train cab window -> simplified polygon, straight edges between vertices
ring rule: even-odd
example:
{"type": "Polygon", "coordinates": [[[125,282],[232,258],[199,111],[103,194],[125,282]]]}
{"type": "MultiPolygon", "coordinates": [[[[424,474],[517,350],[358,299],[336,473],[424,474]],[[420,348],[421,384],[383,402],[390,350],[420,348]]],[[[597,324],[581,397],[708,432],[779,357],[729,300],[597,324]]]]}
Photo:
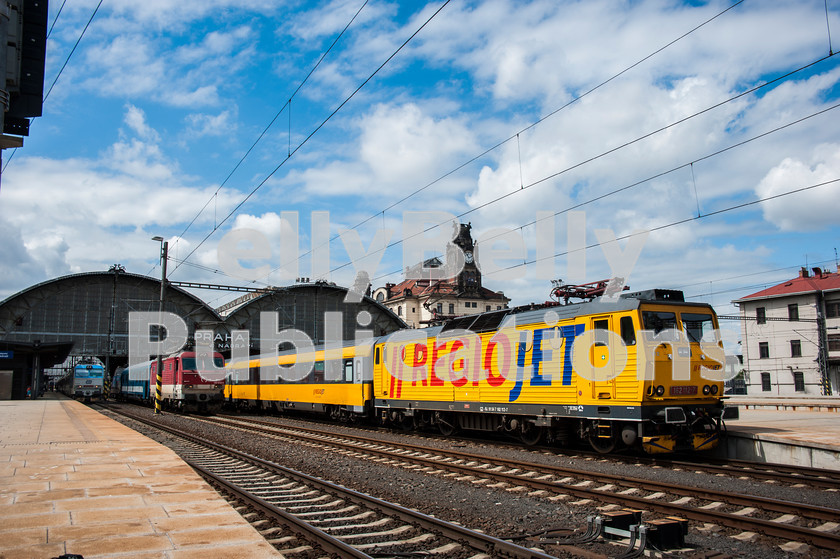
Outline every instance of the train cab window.
{"type": "Polygon", "coordinates": [[[353,382],[353,361],[349,359],[344,361],[344,382],[353,382]]]}
{"type": "Polygon", "coordinates": [[[380,347],[376,347],[375,349],[374,356],[375,354],[374,361],[375,359],[375,364],[380,364],[380,347]]]}
{"type": "Polygon", "coordinates": [[[625,346],[632,346],[636,344],[636,339],[635,330],[632,319],[630,316],[625,316],[620,318],[620,326],[621,336],[625,346]]]}
{"type": "Polygon", "coordinates": [[[676,314],[674,312],[654,311],[643,311],[642,315],[643,325],[645,330],[652,331],[657,334],[667,330],[677,330],[676,314]]]}
{"type": "Polygon", "coordinates": [[[609,325],[609,319],[604,319],[602,320],[595,320],[593,324],[593,328],[595,331],[595,346],[607,346],[609,339],[608,335],[609,325]]]}
{"type": "Polygon", "coordinates": [[[705,341],[707,342],[716,341],[716,334],[714,330],[714,326],[711,314],[691,313],[681,313],[681,318],[684,330],[690,342],[696,342],[705,341]]]}
{"type": "Polygon", "coordinates": [[[211,370],[213,368],[224,368],[224,358],[220,356],[213,356],[212,360],[213,364],[211,366],[209,356],[210,355],[202,354],[197,357],[185,357],[181,359],[181,365],[184,371],[190,371],[194,370],[199,371],[211,370]]]}

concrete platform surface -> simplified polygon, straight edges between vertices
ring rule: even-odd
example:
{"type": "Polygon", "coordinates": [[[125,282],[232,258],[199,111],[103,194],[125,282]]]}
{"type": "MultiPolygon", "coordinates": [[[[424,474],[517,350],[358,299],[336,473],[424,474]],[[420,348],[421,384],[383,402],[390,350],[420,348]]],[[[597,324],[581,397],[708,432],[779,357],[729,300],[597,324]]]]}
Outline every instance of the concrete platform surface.
{"type": "Polygon", "coordinates": [[[774,404],[743,399],[726,401],[728,405],[738,404],[740,419],[726,421],[728,437],[718,450],[720,455],[735,458],[836,470],[840,470],[840,416],[833,406],[817,401],[798,400],[792,407],[790,401],[778,407],[774,404]]]}
{"type": "Polygon", "coordinates": [[[20,401],[0,401],[0,559],[25,558],[54,558],[66,553],[81,554],[84,558],[191,559],[223,558],[238,559],[282,557],[252,526],[171,450],[73,400],[41,399],[20,401]]]}
{"type": "Polygon", "coordinates": [[[805,444],[822,448],[840,450],[840,415],[832,411],[796,411],[787,409],[751,408],[747,409],[739,406],[740,419],[726,421],[727,428],[730,433],[740,433],[756,435],[769,440],[775,440],[793,443],[805,444]]]}

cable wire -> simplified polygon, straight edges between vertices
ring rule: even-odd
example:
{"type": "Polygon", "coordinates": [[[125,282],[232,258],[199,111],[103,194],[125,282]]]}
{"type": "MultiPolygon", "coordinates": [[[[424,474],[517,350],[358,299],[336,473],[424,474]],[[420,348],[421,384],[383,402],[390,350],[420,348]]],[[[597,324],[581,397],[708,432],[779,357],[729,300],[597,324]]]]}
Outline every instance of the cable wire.
{"type": "MultiPolygon", "coordinates": [[[[99,0],[99,2],[91,15],[89,19],[64,62],[49,89],[42,99],[42,104],[45,103],[55,85],[65,69],[75,51],[93,20],[104,0],[99,0]]],[[[16,147],[11,154],[0,172],[5,172],[6,169],[17,151],[16,147]]],[[[57,21],[58,16],[56,16],[57,21]]]]}
{"type": "MultiPolygon", "coordinates": [[[[683,34],[643,57],[607,79],[599,83],[580,95],[575,97],[564,104],[502,140],[423,186],[415,190],[353,226],[349,230],[355,230],[380,215],[392,209],[485,156],[511,141],[515,139],[518,141],[519,135],[531,129],[623,75],[688,36],[720,17],[744,2],[744,0],[739,0],[725,9],[704,21],[683,34]]],[[[297,257],[298,261],[312,252],[311,250],[297,257]]],[[[325,244],[330,243],[340,237],[337,235],[330,238],[325,244]]],[[[283,265],[271,271],[274,272],[282,268],[283,265]]]]}
{"type": "MultiPolygon", "coordinates": [[[[575,169],[660,133],[740,98],[769,86],[828,59],[834,55],[828,55],[794,70],[692,114],[631,140],[537,180],[524,186],[515,188],[510,191],[484,203],[476,206],[455,216],[459,219],[474,212],[497,203],[537,185],[575,169]]],[[[648,178],[597,197],[589,201],[581,203],[556,213],[555,216],[649,181],[689,165],[709,158],[789,126],[837,108],[840,104],[837,104],[824,110],[789,124],[736,144],[700,158],[692,162],[686,163],[648,178]]],[[[390,243],[384,250],[400,245],[407,240],[424,234],[450,222],[446,221],[428,227],[423,231],[390,243]]],[[[348,262],[331,269],[329,273],[342,269],[353,263],[348,262]]]]}
{"type": "MultiPolygon", "coordinates": [[[[289,97],[288,100],[265,127],[243,156],[239,160],[222,182],[207,202],[181,233],[178,237],[183,237],[190,228],[200,216],[214,198],[225,185],[253,150],[284,111],[288,108],[289,114],[289,156],[291,156],[291,103],[293,99],[321,64],[326,57],[369,2],[369,0],[365,0],[361,6],[333,41],[293,92],[289,97]]],[[[214,230],[218,228],[218,224],[214,224],[214,230]]]]}
{"type": "Polygon", "coordinates": [[[212,236],[218,228],[232,216],[294,155],[322,128],[369,82],[423,29],[430,23],[432,19],[446,7],[451,0],[445,0],[441,6],[419,27],[371,74],[348,96],[299,144],[292,150],[288,157],[281,162],[259,183],[253,189],[212,231],[205,236],[185,258],[186,260],[212,236]]]}

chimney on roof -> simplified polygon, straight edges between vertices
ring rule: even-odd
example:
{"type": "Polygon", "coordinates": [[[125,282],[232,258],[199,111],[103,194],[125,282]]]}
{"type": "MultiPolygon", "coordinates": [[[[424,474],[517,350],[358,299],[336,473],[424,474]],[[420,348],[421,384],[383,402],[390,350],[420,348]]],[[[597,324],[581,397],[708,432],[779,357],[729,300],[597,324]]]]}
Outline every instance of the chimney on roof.
{"type": "Polygon", "coordinates": [[[809,274],[807,268],[803,267],[800,270],[800,278],[808,278],[809,276],[809,274]]]}
{"type": "Polygon", "coordinates": [[[816,277],[822,278],[822,272],[821,268],[817,267],[812,268],[812,270],[815,278],[816,277]]]}

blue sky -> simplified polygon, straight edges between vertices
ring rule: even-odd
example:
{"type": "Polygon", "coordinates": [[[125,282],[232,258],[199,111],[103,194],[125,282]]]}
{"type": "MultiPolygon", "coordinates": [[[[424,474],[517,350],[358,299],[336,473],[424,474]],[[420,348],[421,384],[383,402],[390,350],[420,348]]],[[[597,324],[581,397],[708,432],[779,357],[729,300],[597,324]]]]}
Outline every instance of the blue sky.
{"type": "MultiPolygon", "coordinates": [[[[539,210],[555,212],[553,277],[591,282],[611,276],[603,250],[593,245],[582,258],[567,254],[569,208],[585,212],[586,233],[576,230],[573,243],[597,244],[597,230],[611,230],[616,237],[650,229],[627,282],[632,289],[681,288],[694,300],[713,303],[720,313],[734,313],[730,301],[797,274],[799,265],[835,269],[840,189],[838,182],[694,220],[690,219],[840,178],[840,101],[838,57],[828,53],[840,49],[840,2],[823,0],[718,2],[512,1],[391,2],[373,1],[294,2],[219,0],[104,0],[68,61],[99,0],[71,0],[51,3],[45,91],[56,81],[22,149],[4,151],[0,209],[1,255],[0,300],[38,282],[71,273],[106,270],[117,262],[131,272],[159,276],[157,234],[170,240],[172,280],[238,285],[250,283],[221,272],[217,251],[220,240],[234,228],[258,229],[269,241],[271,274],[251,285],[287,285],[298,275],[311,277],[311,212],[329,212],[330,236],[355,226],[366,248],[380,229],[393,230],[392,242],[401,239],[405,212],[442,211],[472,223],[474,238],[500,227],[517,232],[533,261],[537,245],[534,221],[539,210]],[[298,212],[299,250],[280,250],[290,226],[280,212],[298,212]],[[740,94],[793,71],[800,70],[752,93],[740,94]],[[291,261],[298,261],[297,274],[287,273],[291,261]]],[[[509,281],[485,277],[485,286],[505,292],[515,305],[548,300],[550,282],[530,263],[509,281]]],[[[390,246],[373,275],[375,287],[401,280],[402,246],[390,246]]],[[[349,286],[354,275],[341,239],[330,243],[329,280],[349,286]]],[[[204,291],[196,294],[215,306],[233,296],[204,291]]]]}

